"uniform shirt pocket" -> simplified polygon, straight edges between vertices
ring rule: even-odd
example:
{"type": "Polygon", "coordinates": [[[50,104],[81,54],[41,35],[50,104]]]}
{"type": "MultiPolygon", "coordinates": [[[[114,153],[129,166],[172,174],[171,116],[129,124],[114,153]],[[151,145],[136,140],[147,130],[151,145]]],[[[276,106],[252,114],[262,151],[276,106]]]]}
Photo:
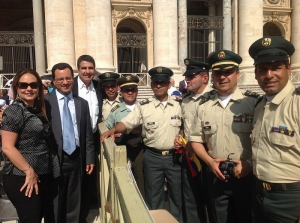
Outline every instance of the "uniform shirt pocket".
{"type": "Polygon", "coordinates": [[[293,137],[275,132],[271,132],[270,135],[270,141],[277,146],[278,149],[275,150],[278,150],[273,152],[277,153],[280,152],[280,157],[282,161],[287,161],[293,159],[293,158],[295,155],[296,149],[294,146],[296,143],[296,137],[293,137]]]}
{"type": "Polygon", "coordinates": [[[172,119],[171,121],[170,119],[170,124],[175,127],[180,127],[182,123],[181,120],[176,119],[172,119]]]}
{"type": "Polygon", "coordinates": [[[154,133],[158,127],[159,125],[159,123],[157,122],[147,122],[149,123],[145,123],[147,124],[143,126],[145,126],[145,129],[148,135],[149,133],[150,135],[154,133]]]}
{"type": "Polygon", "coordinates": [[[249,133],[250,135],[252,128],[252,124],[250,123],[245,123],[233,122],[232,125],[232,130],[233,128],[234,132],[239,133],[249,133]]]}

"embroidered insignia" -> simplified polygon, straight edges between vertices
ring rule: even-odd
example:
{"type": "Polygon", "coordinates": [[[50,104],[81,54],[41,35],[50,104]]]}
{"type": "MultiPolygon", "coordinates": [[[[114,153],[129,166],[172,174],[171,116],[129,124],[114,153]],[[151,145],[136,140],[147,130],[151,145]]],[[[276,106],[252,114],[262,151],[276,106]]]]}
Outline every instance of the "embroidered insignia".
{"type": "Polygon", "coordinates": [[[105,77],[110,77],[110,74],[109,73],[105,73],[105,77]]]}
{"type": "Polygon", "coordinates": [[[187,67],[189,64],[189,60],[187,58],[184,62],[187,67]]]}
{"type": "Polygon", "coordinates": [[[212,99],[213,97],[217,92],[214,88],[213,90],[210,90],[212,91],[206,93],[203,95],[201,96],[203,96],[201,100],[199,101],[199,105],[203,104],[212,99]]]}
{"type": "Polygon", "coordinates": [[[262,96],[255,92],[252,92],[248,90],[247,91],[243,93],[243,95],[257,98],[258,99],[262,97],[262,96]]]}
{"type": "Polygon", "coordinates": [[[127,77],[126,75],[126,80],[129,80],[127,81],[131,80],[131,76],[129,74],[127,77]]]}
{"type": "Polygon", "coordinates": [[[218,53],[218,58],[220,59],[224,59],[226,55],[224,51],[222,51],[218,53]]]}
{"type": "Polygon", "coordinates": [[[111,110],[111,112],[113,112],[119,108],[121,106],[118,105],[114,106],[111,110]]]}
{"type": "Polygon", "coordinates": [[[171,120],[175,119],[180,120],[181,120],[181,117],[177,114],[173,116],[171,116],[171,120]]]}
{"type": "Polygon", "coordinates": [[[150,101],[148,99],[144,99],[144,100],[140,102],[140,105],[144,105],[149,103],[150,101]]]}
{"type": "Polygon", "coordinates": [[[157,70],[158,73],[161,73],[162,72],[162,68],[160,67],[158,67],[157,70]]]}
{"type": "Polygon", "coordinates": [[[262,46],[267,47],[269,47],[271,44],[271,38],[264,38],[262,41],[262,46]]]}

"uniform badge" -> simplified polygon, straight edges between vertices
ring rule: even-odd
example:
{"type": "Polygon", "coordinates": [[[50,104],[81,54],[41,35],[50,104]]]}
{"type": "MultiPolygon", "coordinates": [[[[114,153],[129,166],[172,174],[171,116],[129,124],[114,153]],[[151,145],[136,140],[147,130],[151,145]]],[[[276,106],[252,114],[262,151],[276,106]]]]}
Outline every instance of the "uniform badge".
{"type": "Polygon", "coordinates": [[[273,127],[271,128],[271,132],[274,132],[282,134],[293,137],[295,133],[295,131],[289,129],[285,126],[281,125],[278,127],[273,127]]]}
{"type": "Polygon", "coordinates": [[[252,123],[253,121],[253,115],[245,113],[238,113],[240,114],[235,114],[233,117],[233,122],[237,122],[248,123],[252,123]]]}
{"type": "Polygon", "coordinates": [[[204,126],[203,129],[205,131],[211,131],[211,126],[204,126]]]}
{"type": "Polygon", "coordinates": [[[184,62],[187,67],[189,64],[189,60],[187,58],[184,62]]]}
{"type": "Polygon", "coordinates": [[[161,73],[162,72],[162,68],[160,67],[158,67],[157,70],[158,73],[161,73]]]}
{"type": "Polygon", "coordinates": [[[127,75],[129,76],[126,76],[126,80],[129,80],[127,81],[131,80],[131,76],[127,75]]]}
{"type": "Polygon", "coordinates": [[[177,114],[173,116],[171,116],[171,120],[176,119],[181,120],[181,117],[177,114]]]}
{"type": "Polygon", "coordinates": [[[222,51],[218,53],[218,58],[220,59],[224,59],[226,55],[224,51],[222,51]]]}
{"type": "Polygon", "coordinates": [[[210,123],[207,121],[203,124],[208,125],[210,123]]]}
{"type": "Polygon", "coordinates": [[[110,77],[110,74],[109,73],[105,73],[105,77],[110,77]]]}
{"type": "Polygon", "coordinates": [[[264,38],[262,41],[262,46],[267,47],[271,45],[271,38],[264,38]]]}

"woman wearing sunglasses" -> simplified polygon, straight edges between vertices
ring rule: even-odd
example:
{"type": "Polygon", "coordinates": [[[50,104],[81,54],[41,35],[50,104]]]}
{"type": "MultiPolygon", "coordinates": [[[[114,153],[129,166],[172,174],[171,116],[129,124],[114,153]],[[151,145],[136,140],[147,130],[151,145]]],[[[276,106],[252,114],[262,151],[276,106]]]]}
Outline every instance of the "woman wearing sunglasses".
{"type": "Polygon", "coordinates": [[[8,197],[16,208],[20,222],[40,222],[44,216],[44,222],[54,222],[54,217],[51,187],[53,186],[54,180],[59,174],[59,168],[58,159],[54,152],[51,150],[50,127],[46,116],[43,91],[43,84],[37,72],[30,69],[23,69],[17,72],[12,83],[12,88],[14,95],[14,102],[6,108],[3,114],[2,125],[2,149],[7,158],[3,170],[3,183],[4,189],[8,197]]]}

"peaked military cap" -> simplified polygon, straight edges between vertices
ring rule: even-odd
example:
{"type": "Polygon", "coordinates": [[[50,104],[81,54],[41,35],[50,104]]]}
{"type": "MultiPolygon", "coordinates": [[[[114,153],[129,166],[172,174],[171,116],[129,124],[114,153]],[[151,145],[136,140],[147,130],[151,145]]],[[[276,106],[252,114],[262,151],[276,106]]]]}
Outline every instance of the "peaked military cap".
{"type": "Polygon", "coordinates": [[[184,58],[184,62],[186,66],[186,72],[182,75],[185,76],[191,76],[197,74],[201,72],[208,72],[209,70],[209,65],[203,62],[193,59],[186,58],[185,60],[184,58]]]}
{"type": "Polygon", "coordinates": [[[168,82],[170,81],[170,77],[173,75],[173,71],[170,69],[166,67],[155,67],[151,69],[148,72],[151,77],[151,80],[154,81],[168,82]]]}
{"type": "Polygon", "coordinates": [[[208,63],[212,71],[221,70],[226,70],[231,69],[235,67],[238,67],[241,62],[242,62],[242,58],[237,54],[231,51],[227,50],[218,50],[220,51],[216,51],[210,54],[208,58],[208,63]]]}
{"type": "Polygon", "coordinates": [[[249,54],[254,60],[254,65],[262,63],[280,61],[284,61],[288,60],[291,55],[295,52],[295,49],[292,43],[291,43],[285,39],[279,36],[274,36],[270,37],[264,37],[259,39],[252,44],[249,49],[249,54]]]}
{"type": "Polygon", "coordinates": [[[105,72],[107,73],[103,73],[98,76],[98,77],[100,80],[103,86],[110,86],[115,85],[117,84],[117,80],[120,76],[119,74],[112,72],[105,72]]]}
{"type": "Polygon", "coordinates": [[[140,79],[136,76],[130,74],[126,76],[124,76],[118,79],[118,82],[117,82],[121,89],[122,90],[128,89],[132,89],[137,88],[139,80],[140,79]]]}

